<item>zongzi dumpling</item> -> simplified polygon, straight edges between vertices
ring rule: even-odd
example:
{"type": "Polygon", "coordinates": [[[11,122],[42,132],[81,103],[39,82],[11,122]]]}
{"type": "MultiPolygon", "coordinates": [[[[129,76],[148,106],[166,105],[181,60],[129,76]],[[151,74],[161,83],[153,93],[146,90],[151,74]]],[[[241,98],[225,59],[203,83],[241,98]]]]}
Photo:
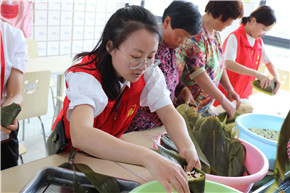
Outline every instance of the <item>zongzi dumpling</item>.
{"type": "Polygon", "coordinates": [[[274,90],[275,90],[276,84],[273,79],[272,81],[271,79],[271,83],[269,87],[268,85],[268,87],[263,89],[263,88],[260,87],[260,81],[258,80],[253,80],[251,83],[252,86],[259,91],[265,93],[269,95],[273,95],[274,90]]]}

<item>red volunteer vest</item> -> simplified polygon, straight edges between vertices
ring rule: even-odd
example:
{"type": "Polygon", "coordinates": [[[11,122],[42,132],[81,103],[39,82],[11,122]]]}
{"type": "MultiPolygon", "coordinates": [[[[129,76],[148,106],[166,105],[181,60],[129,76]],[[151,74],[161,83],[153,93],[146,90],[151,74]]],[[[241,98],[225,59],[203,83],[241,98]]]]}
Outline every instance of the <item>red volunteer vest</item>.
{"type": "MultiPolygon", "coordinates": [[[[260,39],[255,40],[255,43],[253,47],[249,44],[244,27],[245,25],[246,24],[242,24],[236,31],[232,32],[235,36],[237,40],[237,51],[236,62],[246,67],[256,70],[258,70],[260,62],[262,50],[262,40],[260,39]]],[[[255,77],[236,73],[229,70],[226,70],[230,81],[235,91],[240,97],[241,98],[248,98],[252,93],[252,89],[254,88],[250,85],[251,81],[255,79],[255,77]]],[[[223,89],[221,85],[219,85],[219,89],[227,96],[227,92],[223,89]]],[[[225,49],[226,45],[228,38],[229,37],[227,37],[223,45],[223,52],[225,49]]],[[[218,101],[215,101],[214,106],[216,106],[220,104],[218,101]]]]}
{"type": "MultiPolygon", "coordinates": [[[[131,122],[137,110],[140,105],[140,96],[143,89],[145,85],[144,76],[142,76],[139,80],[134,83],[130,83],[130,88],[126,87],[124,91],[120,100],[120,104],[116,111],[115,105],[117,100],[112,101],[108,101],[108,103],[103,112],[94,119],[94,127],[102,130],[116,137],[120,137],[124,133],[131,122]]],[[[62,116],[64,122],[66,137],[70,140],[70,123],[67,119],[67,111],[70,102],[66,96],[65,98],[63,108],[57,118],[54,124],[53,129],[57,122],[61,120],[62,116]]],[[[77,72],[83,72],[93,75],[101,84],[101,76],[98,70],[91,70],[78,68],[74,68],[68,71],[77,72]]],[[[87,56],[83,58],[82,63],[85,63],[92,60],[94,56],[89,57],[87,56]]],[[[96,67],[94,63],[85,66],[91,69],[95,69],[96,67]]]]}

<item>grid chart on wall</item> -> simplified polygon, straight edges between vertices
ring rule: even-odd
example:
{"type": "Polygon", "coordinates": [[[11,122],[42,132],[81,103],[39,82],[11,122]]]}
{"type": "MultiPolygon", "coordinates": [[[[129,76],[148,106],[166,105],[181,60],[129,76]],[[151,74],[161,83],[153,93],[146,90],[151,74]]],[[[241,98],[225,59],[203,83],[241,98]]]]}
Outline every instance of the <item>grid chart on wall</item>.
{"type": "Polygon", "coordinates": [[[125,3],[140,5],[142,0],[34,0],[34,8],[32,10],[34,17],[32,17],[32,36],[28,39],[34,39],[38,41],[38,52],[39,56],[55,56],[68,55],[73,56],[79,52],[90,51],[93,49],[100,37],[105,24],[112,14],[118,9],[124,6],[125,3]]]}

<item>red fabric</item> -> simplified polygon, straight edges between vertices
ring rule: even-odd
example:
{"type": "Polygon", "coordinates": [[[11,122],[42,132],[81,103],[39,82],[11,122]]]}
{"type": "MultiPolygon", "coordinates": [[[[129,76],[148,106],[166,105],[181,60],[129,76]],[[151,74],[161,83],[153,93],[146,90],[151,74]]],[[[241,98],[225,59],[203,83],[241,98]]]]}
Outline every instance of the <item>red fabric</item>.
{"type": "Polygon", "coordinates": [[[5,64],[4,53],[3,45],[2,36],[2,32],[0,29],[0,36],[1,40],[0,38],[1,46],[1,94],[0,101],[2,101],[2,97],[4,85],[5,68],[5,64]]]}
{"type": "MultiPolygon", "coordinates": [[[[262,50],[262,41],[261,39],[257,39],[253,47],[249,44],[244,27],[245,24],[242,24],[237,30],[233,32],[237,40],[237,56],[235,61],[240,64],[248,68],[255,69],[253,70],[258,70],[260,62],[262,50]]],[[[248,98],[252,93],[252,89],[254,88],[250,85],[251,81],[255,79],[255,77],[236,73],[229,70],[226,70],[230,81],[235,91],[240,97],[241,98],[248,98]]],[[[227,96],[227,92],[223,89],[221,85],[219,85],[219,89],[227,96]]],[[[227,37],[223,45],[223,50],[225,50],[226,45],[228,38],[229,37],[227,37]]],[[[214,101],[214,106],[216,106],[220,104],[218,101],[214,101]]]]}
{"type": "Polygon", "coordinates": [[[18,14],[18,10],[19,12],[18,7],[19,9],[18,5],[19,4],[14,5],[10,5],[2,4],[1,7],[1,12],[2,16],[8,19],[12,19],[15,18],[18,14]]]}
{"type": "Polygon", "coordinates": [[[31,36],[31,5],[33,5],[32,1],[30,0],[14,0],[11,2],[7,1],[3,1],[1,5],[1,11],[0,18],[1,20],[10,24],[13,26],[22,30],[26,38],[31,36]]]}
{"type": "MultiPolygon", "coordinates": [[[[117,110],[117,117],[114,121],[115,114],[115,110],[111,113],[114,106],[117,101],[109,101],[103,112],[95,118],[94,123],[94,127],[102,130],[116,137],[120,137],[125,131],[131,122],[139,106],[140,102],[140,96],[143,89],[145,85],[144,76],[142,76],[137,82],[131,83],[130,88],[126,87],[121,98],[120,104],[117,110]]],[[[63,108],[56,120],[52,128],[53,129],[58,121],[60,121],[63,116],[64,123],[66,136],[70,141],[70,123],[67,119],[67,111],[70,102],[66,96],[65,98],[63,108]]],[[[89,70],[78,68],[74,68],[68,71],[79,72],[85,72],[92,75],[101,83],[101,77],[99,71],[95,70],[89,70]]],[[[82,63],[85,63],[91,60],[95,56],[89,57],[83,57],[82,63]]],[[[91,69],[95,68],[95,64],[93,63],[87,66],[91,69]]],[[[69,150],[69,148],[66,149],[69,150]]]]}

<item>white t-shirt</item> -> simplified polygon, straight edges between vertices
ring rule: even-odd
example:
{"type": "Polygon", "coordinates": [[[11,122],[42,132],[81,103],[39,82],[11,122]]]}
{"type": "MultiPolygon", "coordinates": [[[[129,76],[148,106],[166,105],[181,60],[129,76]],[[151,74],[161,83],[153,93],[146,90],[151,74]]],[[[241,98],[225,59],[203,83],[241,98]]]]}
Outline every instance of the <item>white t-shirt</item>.
{"type": "Polygon", "coordinates": [[[22,31],[20,29],[16,28],[5,22],[0,21],[0,25],[2,25],[2,34],[3,46],[5,62],[5,68],[4,83],[3,94],[1,104],[3,104],[6,99],[7,92],[6,94],[7,86],[6,88],[7,81],[10,76],[12,68],[18,69],[19,70],[25,74],[25,70],[28,63],[28,53],[26,45],[26,40],[24,36],[22,31]]]}
{"type": "MultiPolygon", "coordinates": [[[[93,107],[94,111],[94,118],[101,114],[104,109],[108,103],[108,98],[105,93],[99,81],[93,76],[87,73],[81,72],[68,72],[65,77],[66,83],[68,84],[68,88],[66,91],[66,95],[70,101],[69,108],[67,114],[67,119],[70,120],[71,110],[76,106],[82,104],[87,104],[93,107]]],[[[147,70],[144,75],[145,85],[140,97],[140,106],[148,106],[152,112],[153,112],[167,105],[172,104],[170,97],[170,91],[167,89],[165,79],[163,74],[159,67],[155,67],[155,68],[147,70]]],[[[120,83],[123,89],[127,86],[130,88],[130,82],[126,81],[125,83],[120,83]]]]}
{"type": "MultiPolygon", "coordinates": [[[[234,34],[231,34],[228,39],[227,42],[226,47],[224,53],[224,59],[227,60],[235,61],[236,60],[237,52],[237,40],[234,34]]],[[[262,41],[262,48],[261,59],[260,64],[266,64],[271,62],[265,51],[265,47],[262,41]]],[[[255,42],[255,39],[247,34],[246,34],[250,45],[253,47],[255,42]]]]}

